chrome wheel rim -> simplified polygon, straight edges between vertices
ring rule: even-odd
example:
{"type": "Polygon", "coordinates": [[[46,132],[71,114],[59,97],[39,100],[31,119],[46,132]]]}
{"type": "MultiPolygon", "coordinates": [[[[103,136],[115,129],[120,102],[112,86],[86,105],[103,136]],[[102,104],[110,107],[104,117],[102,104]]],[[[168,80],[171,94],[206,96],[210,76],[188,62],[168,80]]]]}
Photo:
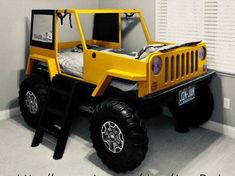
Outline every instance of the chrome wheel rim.
{"type": "Polygon", "coordinates": [[[111,121],[106,121],[102,126],[101,130],[101,134],[103,142],[107,148],[107,149],[113,153],[119,153],[123,150],[124,144],[124,138],[123,134],[121,130],[118,126],[118,125],[111,121]]]}
{"type": "Polygon", "coordinates": [[[25,99],[27,108],[31,114],[36,114],[38,111],[38,103],[37,99],[35,95],[32,91],[28,91],[26,94],[25,99]]]}

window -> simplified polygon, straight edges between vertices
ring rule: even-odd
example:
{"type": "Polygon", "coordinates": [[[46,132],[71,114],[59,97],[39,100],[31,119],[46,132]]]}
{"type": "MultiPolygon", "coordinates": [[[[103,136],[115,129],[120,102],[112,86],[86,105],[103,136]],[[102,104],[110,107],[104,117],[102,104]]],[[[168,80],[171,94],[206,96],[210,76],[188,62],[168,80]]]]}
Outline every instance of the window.
{"type": "Polygon", "coordinates": [[[77,27],[76,18],[75,20],[75,15],[73,12],[71,15],[71,20],[70,22],[70,18],[68,13],[64,19],[63,17],[63,23],[61,23],[61,19],[57,16],[58,20],[58,42],[60,43],[67,42],[71,42],[80,41],[81,39],[79,31],[77,27]]]}
{"type": "Polygon", "coordinates": [[[33,46],[37,46],[49,49],[54,49],[54,11],[52,10],[33,10],[32,13],[32,19],[31,36],[31,40],[30,44],[33,46]]]}
{"type": "Polygon", "coordinates": [[[112,14],[95,14],[94,26],[93,33],[93,39],[98,40],[105,41],[114,42],[118,43],[119,41],[119,14],[115,14],[116,13],[112,14]]]}
{"type": "Polygon", "coordinates": [[[32,40],[42,42],[49,43],[53,43],[52,38],[52,32],[53,20],[53,16],[48,16],[51,18],[47,18],[49,17],[45,15],[34,15],[33,31],[32,40]]]}
{"type": "Polygon", "coordinates": [[[208,51],[208,67],[224,73],[235,74],[235,5],[235,1],[227,0],[183,0],[179,1],[171,0],[156,0],[156,40],[174,41],[179,42],[193,40],[202,40],[207,43],[208,51]]]}

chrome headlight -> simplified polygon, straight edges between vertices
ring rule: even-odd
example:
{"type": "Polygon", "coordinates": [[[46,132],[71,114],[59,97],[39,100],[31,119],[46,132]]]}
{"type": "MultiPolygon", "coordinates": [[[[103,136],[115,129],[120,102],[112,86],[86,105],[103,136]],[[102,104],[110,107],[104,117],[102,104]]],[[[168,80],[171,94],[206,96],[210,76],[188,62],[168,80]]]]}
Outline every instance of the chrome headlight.
{"type": "Polygon", "coordinates": [[[200,56],[200,59],[203,60],[206,58],[207,52],[205,47],[202,47],[200,50],[200,54],[199,52],[200,56]]]}
{"type": "Polygon", "coordinates": [[[160,71],[162,66],[162,61],[160,57],[156,57],[152,63],[152,70],[155,75],[159,74],[160,71]]]}

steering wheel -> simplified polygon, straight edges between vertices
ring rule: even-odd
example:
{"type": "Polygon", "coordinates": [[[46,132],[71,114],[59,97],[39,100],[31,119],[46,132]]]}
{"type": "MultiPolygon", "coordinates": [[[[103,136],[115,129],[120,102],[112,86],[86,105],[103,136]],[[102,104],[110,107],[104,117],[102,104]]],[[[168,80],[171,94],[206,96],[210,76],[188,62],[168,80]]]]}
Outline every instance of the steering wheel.
{"type": "MultiPolygon", "coordinates": [[[[82,44],[80,44],[76,46],[77,48],[82,50],[83,52],[83,48],[82,44]]],[[[86,44],[87,49],[91,49],[91,45],[86,44]]]]}

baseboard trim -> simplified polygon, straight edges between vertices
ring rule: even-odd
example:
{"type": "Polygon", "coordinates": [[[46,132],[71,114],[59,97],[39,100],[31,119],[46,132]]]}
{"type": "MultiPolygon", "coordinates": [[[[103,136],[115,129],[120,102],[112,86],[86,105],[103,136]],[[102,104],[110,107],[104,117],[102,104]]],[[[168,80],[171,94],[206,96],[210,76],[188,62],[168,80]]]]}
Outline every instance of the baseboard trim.
{"type": "Polygon", "coordinates": [[[0,111],[0,120],[5,120],[11,118],[9,117],[13,117],[21,114],[20,113],[19,107],[17,107],[15,108],[8,109],[6,110],[0,111]]]}
{"type": "Polygon", "coordinates": [[[235,127],[230,126],[216,122],[212,121],[209,121],[202,126],[203,128],[211,130],[225,135],[226,136],[230,137],[235,139],[235,127]]]}

